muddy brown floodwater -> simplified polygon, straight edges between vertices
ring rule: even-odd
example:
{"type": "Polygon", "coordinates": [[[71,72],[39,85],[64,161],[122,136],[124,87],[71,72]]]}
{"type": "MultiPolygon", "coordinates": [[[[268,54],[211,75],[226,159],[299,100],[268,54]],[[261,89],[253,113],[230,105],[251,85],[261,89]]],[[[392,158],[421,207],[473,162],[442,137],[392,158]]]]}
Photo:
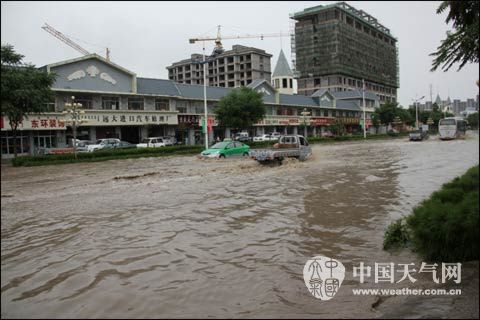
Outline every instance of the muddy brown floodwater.
{"type": "MultiPolygon", "coordinates": [[[[314,158],[304,162],[288,161],[280,167],[264,167],[249,159],[199,160],[193,157],[144,158],[91,163],[23,168],[2,165],[1,179],[1,317],[22,318],[86,318],[231,317],[306,318],[339,317],[436,317],[455,316],[478,317],[478,289],[471,291],[467,284],[478,280],[478,262],[467,263],[462,268],[464,294],[460,297],[395,297],[353,296],[353,288],[376,288],[371,279],[361,286],[351,269],[360,262],[421,263],[421,259],[407,250],[390,253],[382,250],[383,232],[390,222],[411,212],[412,208],[442,185],[479,162],[478,133],[470,133],[465,140],[440,141],[435,136],[424,142],[409,142],[405,139],[314,145],[314,158]],[[312,297],[305,286],[302,273],[305,262],[314,255],[324,255],[340,260],[348,273],[338,293],[331,301],[321,301],[312,297]]],[[[414,284],[406,282],[393,287],[437,287],[425,276],[414,284]]]]}

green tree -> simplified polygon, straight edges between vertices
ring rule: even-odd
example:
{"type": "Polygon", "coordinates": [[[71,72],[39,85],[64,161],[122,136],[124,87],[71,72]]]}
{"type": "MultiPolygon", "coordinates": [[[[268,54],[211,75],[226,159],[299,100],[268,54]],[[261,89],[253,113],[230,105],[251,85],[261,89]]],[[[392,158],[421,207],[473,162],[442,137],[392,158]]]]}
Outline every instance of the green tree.
{"type": "Polygon", "coordinates": [[[345,126],[341,121],[337,120],[335,122],[328,127],[328,129],[332,134],[336,136],[340,136],[344,134],[346,130],[345,127],[345,126]]]}
{"type": "Polygon", "coordinates": [[[25,64],[21,62],[24,56],[15,52],[13,46],[7,44],[1,46],[1,114],[8,117],[14,140],[14,156],[17,157],[17,130],[19,125],[31,113],[39,113],[47,111],[47,103],[53,99],[53,93],[50,89],[55,80],[55,75],[40,71],[31,64],[25,64]]]}
{"type": "Polygon", "coordinates": [[[242,87],[233,90],[226,96],[221,98],[215,112],[220,125],[223,127],[229,127],[235,129],[245,129],[250,127],[262,119],[267,112],[263,103],[262,94],[248,87],[242,87]]]}
{"type": "Polygon", "coordinates": [[[477,111],[476,113],[470,114],[467,118],[467,120],[472,129],[478,129],[479,127],[479,114],[477,111]]]}
{"type": "Polygon", "coordinates": [[[435,52],[429,55],[435,57],[433,61],[431,71],[435,71],[441,64],[444,71],[448,71],[454,63],[461,63],[457,71],[461,70],[466,63],[478,63],[480,54],[480,35],[479,10],[480,6],[478,1],[443,1],[437,9],[437,15],[449,8],[449,13],[446,19],[446,23],[453,22],[453,32],[448,31],[446,39],[442,40],[440,45],[435,52]]]}
{"type": "Polygon", "coordinates": [[[378,113],[375,112],[371,114],[371,118],[372,124],[375,129],[375,132],[378,133],[378,129],[381,124],[378,113]]]}
{"type": "Polygon", "coordinates": [[[404,124],[412,126],[415,122],[415,117],[413,117],[409,111],[409,110],[402,108],[397,108],[396,112],[396,116],[397,116],[401,119],[404,124]]]}
{"type": "Polygon", "coordinates": [[[378,120],[381,124],[388,125],[393,122],[394,119],[397,114],[397,103],[393,102],[385,102],[387,103],[381,105],[380,107],[376,109],[374,113],[374,117],[378,119],[378,120]]]}

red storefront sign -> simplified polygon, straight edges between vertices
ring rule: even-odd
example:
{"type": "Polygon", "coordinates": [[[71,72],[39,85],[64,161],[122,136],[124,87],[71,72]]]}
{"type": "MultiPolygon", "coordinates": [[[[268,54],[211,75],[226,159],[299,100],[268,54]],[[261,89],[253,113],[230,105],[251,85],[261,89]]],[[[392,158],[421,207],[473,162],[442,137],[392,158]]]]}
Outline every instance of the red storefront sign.
{"type": "Polygon", "coordinates": [[[318,126],[325,125],[329,125],[334,123],[334,119],[333,118],[317,117],[312,117],[310,123],[310,125],[318,126]]]}
{"type": "MultiPolygon", "coordinates": [[[[23,118],[23,121],[19,122],[18,126],[18,130],[65,130],[65,124],[63,121],[63,117],[55,114],[50,115],[31,115],[23,118]]],[[[0,130],[5,131],[11,130],[8,117],[4,116],[0,118],[0,130]]]]}

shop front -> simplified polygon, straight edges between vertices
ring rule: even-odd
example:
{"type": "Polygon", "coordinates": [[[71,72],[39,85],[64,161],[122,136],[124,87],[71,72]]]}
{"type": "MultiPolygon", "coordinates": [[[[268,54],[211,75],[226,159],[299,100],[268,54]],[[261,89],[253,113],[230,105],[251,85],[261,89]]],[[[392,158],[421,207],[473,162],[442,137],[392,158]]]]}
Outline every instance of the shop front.
{"type": "Polygon", "coordinates": [[[144,111],[122,110],[86,110],[81,118],[84,122],[80,128],[89,132],[89,140],[93,140],[107,138],[116,138],[133,143],[138,143],[144,138],[151,136],[160,136],[173,135],[175,131],[174,128],[178,123],[177,112],[171,111],[144,111]]]}
{"type": "Polygon", "coordinates": [[[64,147],[66,142],[65,135],[66,129],[62,121],[64,115],[57,113],[44,113],[40,115],[30,115],[24,118],[18,127],[16,141],[10,126],[8,117],[1,117],[0,125],[1,129],[1,158],[10,158],[14,156],[16,146],[17,155],[31,155],[38,154],[41,148],[47,148],[64,147]]]}
{"type": "Polygon", "coordinates": [[[340,117],[339,120],[345,127],[346,132],[350,134],[357,132],[361,130],[360,123],[360,119],[356,117],[340,117]]]}
{"type": "Polygon", "coordinates": [[[175,136],[178,142],[186,145],[190,145],[199,144],[203,142],[201,122],[201,115],[188,115],[182,114],[184,115],[178,115],[178,125],[175,131],[175,136]]]}

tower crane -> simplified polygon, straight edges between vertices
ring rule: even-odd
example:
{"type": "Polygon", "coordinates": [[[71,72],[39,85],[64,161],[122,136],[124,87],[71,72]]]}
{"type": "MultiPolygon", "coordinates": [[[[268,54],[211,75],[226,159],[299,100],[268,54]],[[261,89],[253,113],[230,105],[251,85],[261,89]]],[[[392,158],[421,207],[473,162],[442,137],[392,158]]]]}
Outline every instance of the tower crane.
{"type": "Polygon", "coordinates": [[[228,36],[222,37],[221,34],[221,26],[218,24],[217,35],[215,38],[211,37],[205,37],[193,38],[189,39],[189,43],[194,43],[200,41],[215,41],[215,47],[212,55],[214,56],[223,53],[224,51],[222,44],[222,39],[227,40],[225,39],[230,39],[253,38],[259,38],[262,40],[267,37],[290,37],[290,34],[284,33],[262,34],[253,35],[249,34],[232,36],[228,36]]]}
{"type": "MultiPolygon", "coordinates": [[[[73,41],[65,35],[51,26],[46,23],[45,24],[45,25],[41,27],[43,29],[57,38],[68,45],[84,55],[88,55],[91,53],[73,41]]],[[[109,62],[110,60],[110,52],[109,48],[106,48],[106,58],[109,62]]]]}

